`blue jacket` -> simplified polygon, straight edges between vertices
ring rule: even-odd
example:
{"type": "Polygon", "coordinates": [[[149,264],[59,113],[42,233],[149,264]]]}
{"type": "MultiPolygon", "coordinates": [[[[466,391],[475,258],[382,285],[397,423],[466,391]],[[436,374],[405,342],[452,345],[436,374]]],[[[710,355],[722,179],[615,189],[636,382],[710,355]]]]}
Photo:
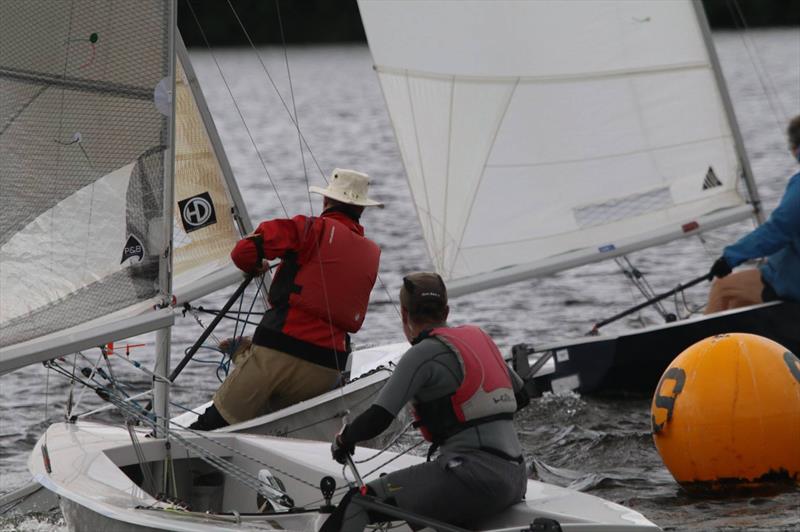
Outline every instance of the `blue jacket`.
{"type": "Polygon", "coordinates": [[[766,256],[768,261],[760,267],[762,278],[771,285],[780,298],[800,301],[800,171],[790,178],[783,196],[779,204],[771,214],[766,222],[733,244],[724,248],[723,255],[732,268],[747,260],[766,256]]]}

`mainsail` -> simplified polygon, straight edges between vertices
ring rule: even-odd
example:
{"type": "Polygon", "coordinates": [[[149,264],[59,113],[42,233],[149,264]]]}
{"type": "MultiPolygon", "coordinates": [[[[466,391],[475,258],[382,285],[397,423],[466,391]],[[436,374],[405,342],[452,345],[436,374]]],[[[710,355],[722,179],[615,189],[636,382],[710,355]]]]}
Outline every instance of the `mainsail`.
{"type": "Polygon", "coordinates": [[[0,252],[0,372],[70,352],[168,326],[173,322],[172,308],[156,308],[170,301],[162,279],[174,274],[173,293],[182,300],[203,295],[236,281],[241,275],[230,267],[226,256],[249,222],[183,47],[177,47],[175,104],[172,95],[171,3],[156,0],[132,3],[82,2],[0,2],[0,252]],[[173,230],[174,271],[164,270],[170,249],[169,228],[173,230]],[[174,108],[176,118],[174,151],[169,130],[174,108]],[[175,186],[171,170],[173,153],[175,157],[175,186]]]}
{"type": "Polygon", "coordinates": [[[454,295],[499,285],[611,257],[751,216],[755,212],[738,185],[750,172],[708,34],[701,4],[689,0],[665,2],[584,0],[562,1],[430,1],[358,0],[362,18],[430,255],[454,295]]]}

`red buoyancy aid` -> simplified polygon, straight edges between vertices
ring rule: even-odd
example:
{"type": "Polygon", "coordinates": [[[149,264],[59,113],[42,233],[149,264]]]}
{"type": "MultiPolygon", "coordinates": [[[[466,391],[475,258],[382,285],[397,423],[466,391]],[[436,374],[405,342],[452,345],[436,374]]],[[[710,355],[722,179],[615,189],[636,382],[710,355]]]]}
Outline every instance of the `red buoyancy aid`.
{"type": "Polygon", "coordinates": [[[441,327],[432,330],[428,333],[445,343],[456,355],[464,373],[462,382],[453,394],[449,396],[449,405],[444,406],[442,399],[416,405],[415,412],[423,437],[429,441],[440,442],[455,433],[468,427],[499,419],[511,419],[517,407],[512,382],[505,362],[497,346],[487,334],[477,326],[466,325],[452,328],[441,327]]]}
{"type": "Polygon", "coordinates": [[[289,306],[307,312],[325,321],[330,320],[336,328],[353,334],[360,329],[366,314],[370,294],[376,279],[379,267],[380,249],[377,244],[353,231],[344,224],[333,218],[314,218],[313,224],[320,224],[318,246],[300,266],[293,283],[300,287],[300,291],[291,293],[289,297],[289,306]]]}

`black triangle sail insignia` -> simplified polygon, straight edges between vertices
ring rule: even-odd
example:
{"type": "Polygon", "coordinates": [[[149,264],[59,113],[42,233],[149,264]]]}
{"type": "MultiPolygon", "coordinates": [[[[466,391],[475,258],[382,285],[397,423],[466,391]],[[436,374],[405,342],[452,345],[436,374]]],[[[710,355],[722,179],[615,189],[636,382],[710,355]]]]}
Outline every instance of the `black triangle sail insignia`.
{"type": "Polygon", "coordinates": [[[134,235],[130,235],[125,245],[120,263],[122,263],[131,258],[138,258],[138,260],[133,262],[138,262],[142,260],[144,255],[144,247],[140,240],[134,235]]]}
{"type": "Polygon", "coordinates": [[[708,170],[705,176],[702,189],[705,190],[716,187],[722,186],[722,182],[718,179],[712,167],[709,166],[708,170]]]}

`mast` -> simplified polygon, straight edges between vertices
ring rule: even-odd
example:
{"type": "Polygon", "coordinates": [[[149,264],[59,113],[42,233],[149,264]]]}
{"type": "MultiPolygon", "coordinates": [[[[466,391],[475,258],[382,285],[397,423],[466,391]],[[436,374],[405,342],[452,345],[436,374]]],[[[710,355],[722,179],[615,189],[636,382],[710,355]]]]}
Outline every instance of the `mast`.
{"type": "MultiPolygon", "coordinates": [[[[174,0],[169,2],[168,27],[169,71],[168,75],[171,99],[170,113],[168,117],[166,149],[164,155],[163,216],[164,217],[159,284],[160,293],[165,307],[171,304],[173,208],[174,194],[175,152],[175,78],[176,66],[175,43],[177,30],[176,25],[176,9],[174,0]]],[[[153,381],[154,411],[159,422],[158,437],[165,437],[169,422],[169,391],[168,384],[161,381],[153,381]]],[[[171,327],[156,330],[156,361],[154,371],[157,375],[168,375],[170,371],[171,327]]]]}
{"type": "Polygon", "coordinates": [[[753,214],[758,224],[764,223],[764,214],[762,210],[760,196],[754,178],[741,133],[735,114],[727,86],[713,42],[707,18],[701,0],[693,0],[692,2],[715,76],[725,111],[733,134],[735,146],[741,167],[742,173],[753,209],[753,214]]]}

